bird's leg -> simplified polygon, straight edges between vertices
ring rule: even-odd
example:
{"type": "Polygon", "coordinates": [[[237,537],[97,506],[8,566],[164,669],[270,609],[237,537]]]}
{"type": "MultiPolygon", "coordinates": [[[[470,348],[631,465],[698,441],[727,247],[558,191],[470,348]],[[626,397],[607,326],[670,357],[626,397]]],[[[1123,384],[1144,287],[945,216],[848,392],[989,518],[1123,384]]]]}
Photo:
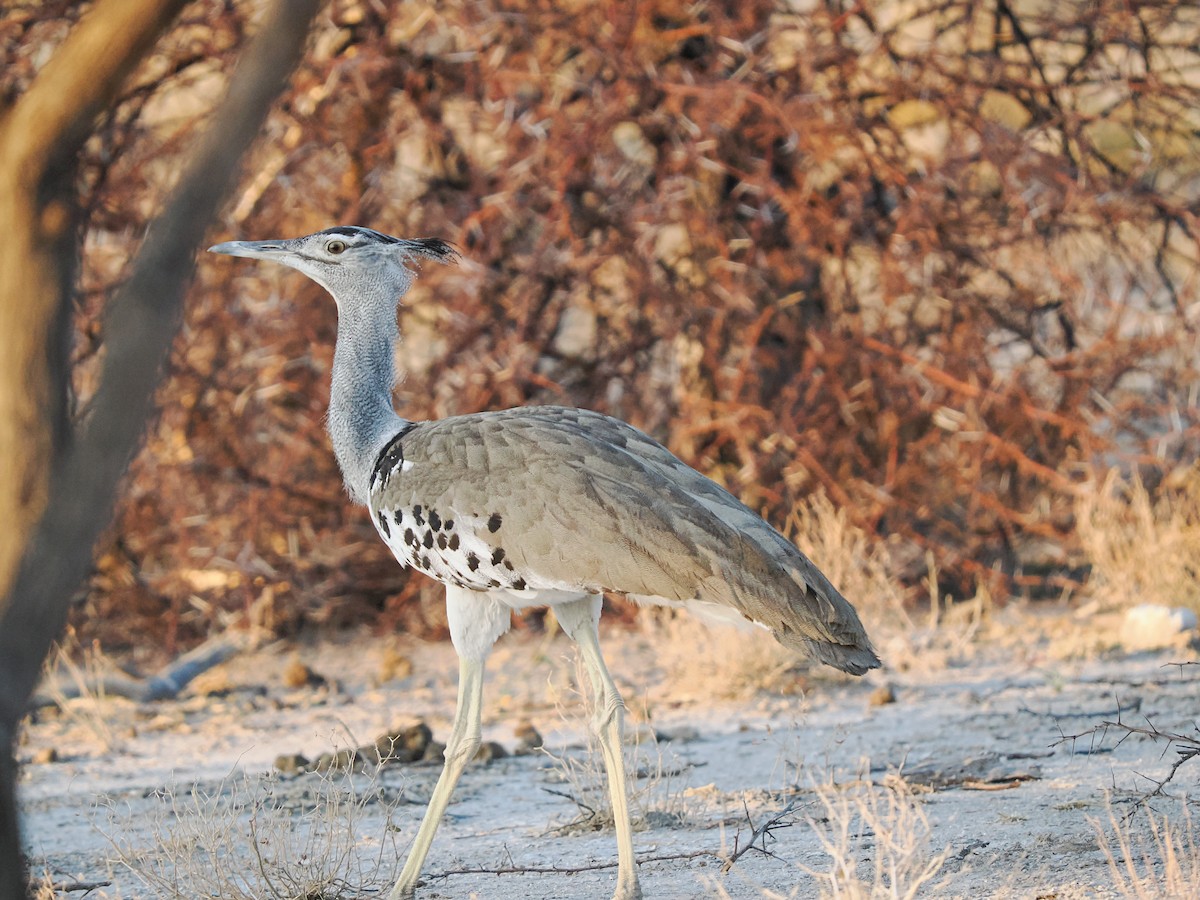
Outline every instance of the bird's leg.
{"type": "Polygon", "coordinates": [[[481,723],[484,664],[495,640],[507,630],[511,621],[509,609],[481,594],[447,586],[447,611],[452,641],[460,658],[460,674],[457,703],[452,730],[446,746],[444,767],[432,794],[420,827],[398,881],[389,895],[389,900],[412,900],[424,862],[453,791],[466,765],[475,755],[481,743],[481,723]]]}
{"type": "Polygon", "coordinates": [[[637,874],[628,801],[626,772],[623,753],[624,703],[607,669],[600,649],[598,627],[602,598],[596,594],[582,599],[555,606],[555,615],[560,625],[577,644],[591,680],[596,700],[596,713],[592,724],[600,744],[607,773],[618,846],[618,876],[613,900],[639,900],[642,896],[637,874]]]}
{"type": "Polygon", "coordinates": [[[481,743],[481,708],[484,665],[482,661],[464,658],[460,662],[460,676],[457,705],[453,726],[444,754],[445,761],[442,772],[433,791],[420,827],[398,881],[389,896],[390,900],[412,900],[422,868],[441,820],[454,789],[465,766],[475,755],[481,743]]]}

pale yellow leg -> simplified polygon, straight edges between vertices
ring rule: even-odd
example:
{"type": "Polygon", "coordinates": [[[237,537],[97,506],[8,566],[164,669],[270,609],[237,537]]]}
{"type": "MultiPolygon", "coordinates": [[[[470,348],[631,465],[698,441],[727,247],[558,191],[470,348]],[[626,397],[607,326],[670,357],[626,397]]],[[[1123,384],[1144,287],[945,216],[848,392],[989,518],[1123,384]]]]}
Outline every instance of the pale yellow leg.
{"type": "Polygon", "coordinates": [[[460,660],[460,677],[457,706],[451,734],[446,746],[444,767],[432,794],[422,822],[398,881],[389,896],[390,900],[413,900],[422,868],[443,815],[456,785],[466,765],[475,755],[481,743],[481,709],[484,666],[482,662],[465,658],[460,660]]]}
{"type": "Polygon", "coordinates": [[[592,596],[580,600],[555,606],[554,611],[559,624],[576,642],[591,679],[596,699],[596,713],[592,724],[600,743],[607,774],[618,844],[618,875],[613,900],[640,900],[642,895],[638,879],[628,802],[627,783],[623,752],[624,703],[607,669],[599,645],[598,625],[601,603],[600,596],[592,596]]]}
{"type": "Polygon", "coordinates": [[[466,765],[476,754],[481,742],[482,693],[485,661],[496,639],[508,629],[511,620],[509,609],[484,594],[448,586],[446,595],[448,619],[452,641],[461,661],[457,702],[452,730],[446,746],[444,767],[432,794],[423,819],[397,883],[389,895],[389,900],[413,900],[422,868],[443,815],[456,785],[466,765]]]}

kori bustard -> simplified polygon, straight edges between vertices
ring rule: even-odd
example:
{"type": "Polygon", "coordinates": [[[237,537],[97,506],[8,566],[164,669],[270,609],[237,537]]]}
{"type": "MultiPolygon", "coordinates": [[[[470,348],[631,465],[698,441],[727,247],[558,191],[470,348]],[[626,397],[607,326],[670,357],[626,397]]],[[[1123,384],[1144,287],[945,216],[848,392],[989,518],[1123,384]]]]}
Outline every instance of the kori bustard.
{"type": "Polygon", "coordinates": [[[598,631],[602,594],[609,590],[642,603],[680,605],[742,617],[768,629],[781,643],[855,676],[880,665],[856,612],[805,555],[749,508],[640,431],[614,418],[581,409],[544,406],[463,415],[432,421],[410,421],[393,410],[398,307],[421,259],[452,262],[458,254],[438,239],[400,239],[366,228],[341,226],[296,239],[217,244],[211,252],[268,260],[299,270],[331,293],[339,312],[327,427],[350,497],[368,508],[376,530],[400,562],[445,583],[449,630],[461,664],[458,700],[442,772],[391,898],[414,898],[423,864],[457,780],[480,744],[483,666],[495,641],[509,629],[511,610],[550,605],[560,626],[576,642],[598,699],[594,722],[608,777],[617,833],[618,871],[614,900],[640,898],[622,751],[624,704],[601,656],[598,631]]]}

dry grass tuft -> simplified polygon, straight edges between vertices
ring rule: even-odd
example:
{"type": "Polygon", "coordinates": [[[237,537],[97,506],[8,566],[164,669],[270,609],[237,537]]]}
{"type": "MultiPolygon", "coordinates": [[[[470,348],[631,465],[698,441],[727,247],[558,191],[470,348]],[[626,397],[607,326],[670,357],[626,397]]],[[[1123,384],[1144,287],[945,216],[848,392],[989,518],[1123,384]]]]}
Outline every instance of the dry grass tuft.
{"type": "Polygon", "coordinates": [[[399,801],[398,793],[386,788],[372,776],[345,772],[285,781],[275,776],[230,776],[215,786],[166,787],[154,796],[160,801],[148,825],[109,801],[109,837],[119,862],[158,897],[220,897],[226,900],[317,900],[373,893],[394,881],[400,853],[394,843],[395,829],[365,826],[371,806],[381,804],[386,819],[399,801]]]}
{"type": "Polygon", "coordinates": [[[55,885],[54,879],[48,871],[39,876],[31,875],[29,889],[32,900],[57,900],[59,895],[55,885]]]}
{"type": "Polygon", "coordinates": [[[88,646],[81,646],[73,629],[69,628],[64,636],[54,647],[44,666],[41,682],[43,694],[61,711],[63,717],[96,743],[100,752],[109,753],[120,749],[122,741],[114,724],[112,712],[105,689],[106,677],[115,667],[95,642],[88,646]]]}
{"type": "Polygon", "coordinates": [[[801,867],[818,885],[821,897],[842,900],[881,900],[891,898],[908,900],[928,895],[943,884],[934,883],[949,855],[949,847],[935,851],[931,845],[932,827],[918,800],[906,782],[894,775],[880,785],[863,778],[844,786],[830,782],[816,787],[816,793],[821,805],[821,815],[809,817],[808,822],[829,858],[826,868],[801,867]]]}
{"type": "MultiPolygon", "coordinates": [[[[906,588],[896,576],[888,548],[852,522],[844,509],[836,507],[823,492],[796,504],[788,518],[786,530],[803,553],[810,557],[856,608],[887,668],[902,670],[941,668],[974,640],[992,608],[991,595],[983,584],[972,599],[956,604],[938,593],[939,574],[931,556],[927,561],[926,585],[930,595],[927,621],[916,622],[906,609],[906,588]]],[[[685,692],[726,699],[740,698],[760,690],[794,692],[803,684],[800,674],[808,662],[774,641],[765,630],[741,624],[713,623],[678,610],[657,608],[644,610],[639,621],[658,647],[658,659],[676,695],[685,692]]],[[[824,667],[814,667],[813,676],[825,673],[824,667]]]]}
{"type": "Polygon", "coordinates": [[[654,608],[641,611],[639,624],[653,641],[658,651],[656,660],[664,672],[673,697],[708,697],[716,699],[733,699],[745,697],[761,690],[786,692],[800,684],[796,670],[800,661],[796,653],[785,648],[762,629],[722,623],[712,623],[679,610],[654,608]]]}
{"type": "Polygon", "coordinates": [[[1120,896],[1134,900],[1178,900],[1200,897],[1200,839],[1187,799],[1179,801],[1176,815],[1158,814],[1148,809],[1144,818],[1118,817],[1110,807],[1107,823],[1092,819],[1100,847],[1108,862],[1114,885],[1120,896]]]}
{"type": "MultiPolygon", "coordinates": [[[[669,751],[665,752],[652,728],[635,726],[629,721],[640,717],[627,715],[625,760],[628,779],[630,816],[635,830],[664,826],[678,826],[694,819],[696,802],[688,793],[690,768],[669,751]]],[[[541,751],[554,763],[557,777],[566,788],[560,793],[575,803],[580,813],[558,830],[566,833],[614,828],[615,821],[599,739],[592,728],[587,727],[584,747],[568,748],[557,754],[542,746],[541,751]]],[[[568,724],[578,721],[581,709],[589,724],[595,715],[596,701],[591,691],[577,688],[562,698],[569,706],[557,701],[558,715],[568,724]]],[[[581,662],[577,657],[575,685],[586,685],[588,681],[581,662]]]]}
{"type": "Polygon", "coordinates": [[[850,520],[847,509],[837,507],[823,491],[818,492],[795,505],[788,517],[785,530],[800,550],[817,563],[822,572],[853,604],[865,622],[870,622],[873,630],[911,630],[913,624],[905,610],[905,589],[895,574],[895,567],[884,545],[850,520]]]}
{"type": "Polygon", "coordinates": [[[1114,469],[1094,490],[1084,493],[1076,503],[1077,533],[1083,550],[1092,568],[1091,595],[1103,605],[1122,607],[1139,603],[1153,603],[1172,607],[1185,605],[1200,613],[1200,580],[1196,576],[1196,560],[1200,558],[1200,470],[1195,469],[1169,483],[1153,497],[1136,474],[1127,479],[1114,469]]]}

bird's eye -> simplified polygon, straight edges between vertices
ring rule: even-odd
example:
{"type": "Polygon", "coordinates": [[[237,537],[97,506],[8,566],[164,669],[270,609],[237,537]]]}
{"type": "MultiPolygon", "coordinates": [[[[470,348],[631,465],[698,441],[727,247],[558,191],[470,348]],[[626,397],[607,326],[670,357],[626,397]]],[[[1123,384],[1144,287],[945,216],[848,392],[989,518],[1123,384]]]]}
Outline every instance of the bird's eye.
{"type": "Polygon", "coordinates": [[[334,255],[341,255],[347,248],[346,243],[340,240],[331,240],[326,244],[325,248],[328,253],[334,255]]]}

